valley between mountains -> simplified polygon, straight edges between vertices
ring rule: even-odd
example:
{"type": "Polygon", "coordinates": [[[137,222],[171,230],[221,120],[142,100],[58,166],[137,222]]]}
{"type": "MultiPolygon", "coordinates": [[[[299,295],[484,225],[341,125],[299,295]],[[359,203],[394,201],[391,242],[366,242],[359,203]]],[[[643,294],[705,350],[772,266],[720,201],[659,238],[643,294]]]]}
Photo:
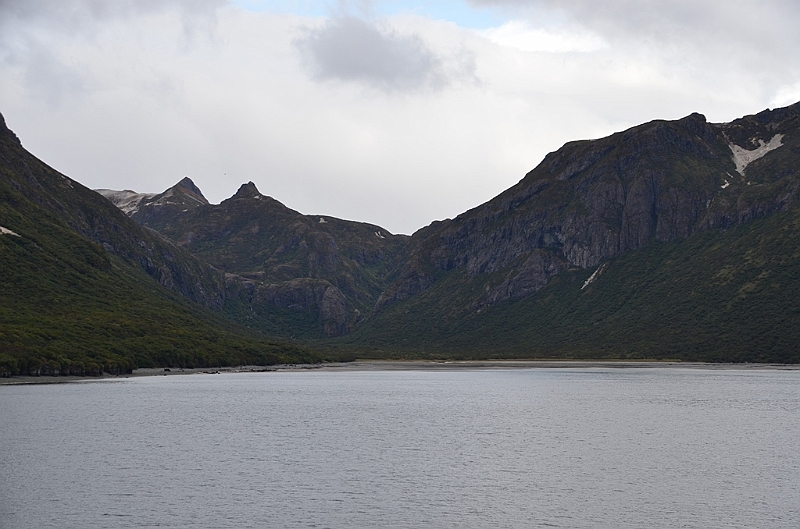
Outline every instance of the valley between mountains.
{"type": "Polygon", "coordinates": [[[2,123],[0,127],[0,215],[3,280],[0,314],[0,373],[124,371],[135,366],[205,366],[356,358],[553,358],[642,359],[798,363],[800,355],[800,104],[743,117],[730,123],[710,123],[699,113],[674,121],[655,120],[601,139],[570,142],[549,155],[517,184],[491,200],[452,219],[434,222],[410,236],[392,234],[376,225],[296,212],[247,183],[221,204],[210,204],[189,177],[160,194],[88,189],[37,160],[2,123]]]}

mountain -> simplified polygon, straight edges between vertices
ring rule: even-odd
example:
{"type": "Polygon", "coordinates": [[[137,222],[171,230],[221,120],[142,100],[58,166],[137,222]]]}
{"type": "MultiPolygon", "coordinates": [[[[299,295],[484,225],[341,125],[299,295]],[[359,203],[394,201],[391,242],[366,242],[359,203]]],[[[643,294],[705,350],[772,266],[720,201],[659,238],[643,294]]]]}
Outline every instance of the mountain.
{"type": "Polygon", "coordinates": [[[351,346],[376,347],[387,350],[440,351],[466,355],[655,357],[789,361],[799,361],[800,329],[798,290],[800,267],[797,202],[800,189],[800,103],[721,124],[713,124],[697,113],[676,121],[654,121],[599,140],[571,142],[548,156],[516,185],[490,201],[451,220],[435,223],[414,234],[399,277],[377,300],[376,316],[347,341],[351,346]],[[642,278],[642,269],[655,275],[642,278]]]}
{"type": "Polygon", "coordinates": [[[797,162],[800,145],[800,104],[783,109],[764,112],[726,124],[710,124],[698,113],[677,121],[654,121],[599,140],[572,142],[550,154],[519,183],[490,201],[453,219],[430,226],[415,234],[412,253],[396,283],[378,300],[379,307],[427,289],[441,272],[463,270],[469,278],[493,273],[497,279],[486,284],[485,291],[474,301],[475,309],[504,300],[521,298],[544,287],[552,277],[571,267],[590,268],[656,241],[671,241],[710,229],[724,229],[782,210],[798,200],[797,162]]]}
{"type": "MultiPolygon", "coordinates": [[[[570,142],[551,154],[514,186],[488,202],[451,219],[435,222],[408,237],[392,235],[378,226],[321,216],[305,216],[260,193],[251,182],[218,206],[201,202],[199,189],[185,180],[161,195],[175,197],[190,189],[196,197],[169,204],[156,196],[140,199],[128,214],[226,274],[224,314],[255,329],[313,342],[330,350],[376,356],[661,358],[750,361],[800,361],[800,319],[799,312],[800,242],[797,237],[800,184],[800,103],[722,123],[710,123],[699,113],[674,121],[655,120],[601,139],[570,142]]],[[[132,195],[115,195],[116,204],[132,204],[132,195]]]]}
{"type": "Polygon", "coordinates": [[[0,376],[18,373],[54,373],[95,374],[101,371],[124,372],[137,366],[170,365],[221,365],[233,363],[261,363],[316,358],[309,352],[296,346],[269,341],[223,318],[220,313],[225,304],[225,276],[220,272],[155,232],[139,226],[100,195],[44,164],[26,151],[0,115],[0,278],[0,376]]]}
{"type": "MultiPolygon", "coordinates": [[[[164,193],[143,199],[128,213],[134,220],[164,235],[202,260],[225,272],[227,279],[226,313],[248,325],[269,333],[293,337],[298,335],[308,338],[347,334],[372,310],[380,294],[389,284],[394,264],[398,261],[408,237],[392,234],[378,226],[323,216],[304,215],[259,192],[252,182],[242,185],[235,195],[218,205],[207,204],[200,190],[187,177],[164,193]]],[[[125,198],[118,192],[103,190],[103,194],[122,207],[125,198]]]]}

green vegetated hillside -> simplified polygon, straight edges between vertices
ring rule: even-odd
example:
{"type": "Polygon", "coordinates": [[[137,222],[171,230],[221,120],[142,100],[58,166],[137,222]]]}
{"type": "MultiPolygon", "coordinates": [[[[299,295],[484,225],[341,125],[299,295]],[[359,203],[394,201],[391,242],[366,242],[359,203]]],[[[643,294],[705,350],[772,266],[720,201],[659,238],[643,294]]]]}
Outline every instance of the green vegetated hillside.
{"type": "Polygon", "coordinates": [[[535,358],[666,359],[726,362],[800,362],[800,208],[796,208],[725,231],[710,230],[671,242],[656,242],[588,270],[576,268],[560,272],[546,287],[523,299],[507,300],[477,312],[470,309],[470,300],[477,299],[492,280],[491,275],[470,277],[462,271],[445,272],[429,290],[385,309],[351,336],[343,339],[334,347],[359,350],[360,355],[380,357],[385,355],[425,358],[535,358]],[[596,270],[594,281],[582,288],[596,270]]]}
{"type": "Polygon", "coordinates": [[[215,366],[246,363],[265,364],[280,362],[319,361],[319,357],[298,346],[269,341],[213,313],[210,309],[220,310],[224,300],[222,275],[152,232],[142,229],[99,195],[55,171],[26,152],[0,116],[0,236],[0,375],[24,373],[79,374],[120,373],[138,366],[215,366]]]}
{"type": "Polygon", "coordinates": [[[4,283],[0,300],[0,373],[88,374],[128,372],[135,367],[171,366],[196,367],[248,364],[266,365],[285,362],[318,361],[319,357],[302,348],[259,338],[163,288],[146,275],[64,230],[49,225],[37,233],[20,229],[21,237],[0,236],[0,270],[4,283]]]}

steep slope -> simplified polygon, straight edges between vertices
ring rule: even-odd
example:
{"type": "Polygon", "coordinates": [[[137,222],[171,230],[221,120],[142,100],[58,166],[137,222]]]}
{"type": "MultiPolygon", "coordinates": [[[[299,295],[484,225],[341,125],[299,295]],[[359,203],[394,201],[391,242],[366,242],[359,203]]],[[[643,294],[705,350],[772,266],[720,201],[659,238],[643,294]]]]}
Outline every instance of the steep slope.
{"type": "Polygon", "coordinates": [[[266,342],[203,309],[202,305],[220,310],[224,301],[224,276],[150,230],[141,228],[101,196],[45,165],[26,151],[0,115],[0,227],[0,277],[0,375],[21,372],[50,372],[95,373],[101,370],[116,372],[129,370],[136,365],[217,365],[245,361],[273,362],[283,358],[298,358],[310,355],[296,347],[266,342]]]}
{"type": "Polygon", "coordinates": [[[544,287],[553,276],[572,267],[589,268],[656,241],[670,241],[709,229],[725,229],[784,209],[797,201],[800,184],[797,172],[800,160],[800,104],[739,119],[729,124],[710,124],[698,113],[674,122],[654,121],[599,140],[571,142],[548,156],[516,185],[489,202],[450,220],[434,224],[413,235],[410,255],[397,282],[380,296],[378,308],[426,290],[447,272],[459,270],[469,279],[491,273],[493,278],[469,305],[474,311],[503,300],[523,298],[544,287]]]}
{"type": "MultiPolygon", "coordinates": [[[[218,205],[198,204],[193,207],[167,209],[162,205],[157,214],[149,213],[158,202],[157,197],[139,207],[131,217],[170,238],[179,246],[228,273],[228,297],[226,310],[232,317],[262,330],[287,336],[308,338],[341,335],[349,332],[371,311],[378,297],[392,278],[391,273],[407,240],[405,236],[393,235],[378,226],[328,217],[303,215],[264,195],[251,182],[241,186],[235,195],[218,205]]],[[[185,180],[165,193],[175,196],[185,180]]]]}
{"type": "Polygon", "coordinates": [[[224,282],[221,274],[157,234],[142,229],[101,196],[49,167],[28,153],[3,121],[0,126],[0,167],[9,205],[13,207],[20,200],[30,201],[43,210],[55,216],[71,230],[88,240],[100,245],[105,251],[138,265],[163,286],[180,293],[191,300],[210,307],[221,308],[224,302],[224,282]]]}

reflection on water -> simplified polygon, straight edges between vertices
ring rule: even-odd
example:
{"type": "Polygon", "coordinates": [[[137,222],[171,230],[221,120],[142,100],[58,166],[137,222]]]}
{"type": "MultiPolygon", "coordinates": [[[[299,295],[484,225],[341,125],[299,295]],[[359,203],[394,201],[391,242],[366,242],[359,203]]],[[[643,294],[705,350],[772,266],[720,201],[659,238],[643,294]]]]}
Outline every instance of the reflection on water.
{"type": "Polygon", "coordinates": [[[800,372],[606,368],[449,371],[295,372],[143,378],[46,386],[0,387],[0,528],[174,527],[703,527],[800,527],[800,372]]]}

